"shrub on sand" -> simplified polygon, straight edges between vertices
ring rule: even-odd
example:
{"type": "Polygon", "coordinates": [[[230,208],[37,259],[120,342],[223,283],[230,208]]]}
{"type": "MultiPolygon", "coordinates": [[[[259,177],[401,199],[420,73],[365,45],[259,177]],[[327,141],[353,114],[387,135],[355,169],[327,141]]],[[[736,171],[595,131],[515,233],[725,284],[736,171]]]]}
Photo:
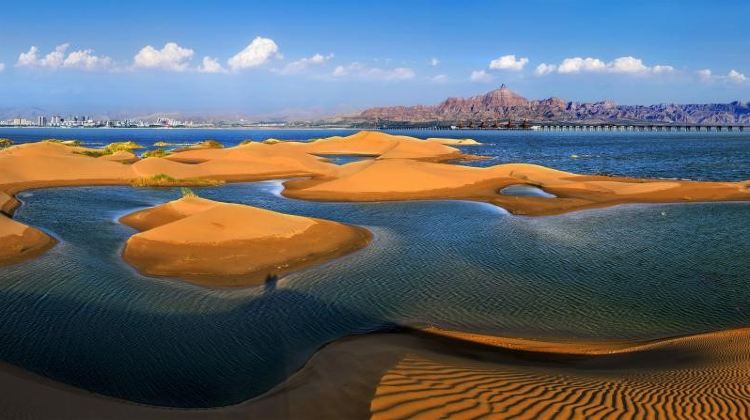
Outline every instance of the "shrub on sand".
{"type": "Polygon", "coordinates": [[[80,140],[72,139],[67,140],[53,138],[42,140],[42,141],[46,142],[57,143],[62,144],[67,146],[76,147],[81,146],[81,142],[80,140]]]}
{"type": "Polygon", "coordinates": [[[13,145],[13,141],[7,138],[0,138],[0,148],[5,148],[10,146],[13,145]]]}
{"type": "Polygon", "coordinates": [[[224,184],[224,181],[220,180],[202,178],[178,179],[165,174],[158,174],[148,177],[142,177],[131,180],[131,186],[138,187],[164,187],[187,186],[215,186],[224,184]]]}
{"type": "Polygon", "coordinates": [[[207,148],[224,148],[223,144],[216,140],[212,139],[207,139],[197,144],[197,146],[207,148]]]}
{"type": "Polygon", "coordinates": [[[183,198],[186,197],[198,197],[197,195],[191,188],[187,187],[181,187],[181,194],[183,198]]]}
{"type": "Polygon", "coordinates": [[[270,138],[263,141],[264,144],[275,144],[283,142],[282,140],[270,138]]]}
{"type": "Polygon", "coordinates": [[[167,142],[163,141],[159,140],[161,141],[156,141],[153,145],[153,146],[158,147],[163,147],[170,146],[171,144],[167,142]]]}
{"type": "Polygon", "coordinates": [[[118,151],[126,151],[131,152],[136,149],[141,149],[144,147],[137,143],[130,141],[125,141],[123,142],[114,142],[109,144],[103,148],[106,154],[110,154],[114,153],[118,151]]]}
{"type": "Polygon", "coordinates": [[[170,152],[165,150],[161,148],[157,148],[149,151],[144,152],[142,155],[143,158],[149,158],[151,157],[162,158],[166,156],[170,155],[170,152]]]}

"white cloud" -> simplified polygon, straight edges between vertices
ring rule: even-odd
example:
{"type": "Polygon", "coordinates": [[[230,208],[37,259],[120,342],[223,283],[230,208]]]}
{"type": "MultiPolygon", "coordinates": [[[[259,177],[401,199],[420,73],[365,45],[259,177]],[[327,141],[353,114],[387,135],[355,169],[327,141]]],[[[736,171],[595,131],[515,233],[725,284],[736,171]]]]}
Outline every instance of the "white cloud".
{"type": "Polygon", "coordinates": [[[440,60],[434,57],[430,59],[430,65],[434,67],[439,65],[440,64],[440,60]]]}
{"type": "Polygon", "coordinates": [[[556,71],[557,70],[557,66],[553,64],[548,64],[542,63],[537,66],[535,70],[535,74],[539,76],[542,76],[556,71]]]}
{"type": "Polygon", "coordinates": [[[588,58],[575,57],[571,58],[565,58],[559,65],[557,69],[558,73],[565,74],[587,72],[602,71],[606,69],[606,64],[602,61],[598,59],[589,57],[588,58]]]}
{"type": "Polygon", "coordinates": [[[66,55],[69,44],[65,43],[56,46],[54,50],[41,58],[37,55],[39,51],[37,47],[33,46],[26,52],[20,54],[16,65],[20,67],[40,67],[52,69],[65,68],[87,70],[97,70],[111,67],[112,61],[110,57],[93,55],[93,50],[90,49],[74,51],[66,55]]]}
{"type": "Polygon", "coordinates": [[[675,71],[674,67],[669,65],[656,65],[652,68],[652,72],[656,74],[662,74],[671,73],[675,71]]]}
{"type": "Polygon", "coordinates": [[[413,69],[405,67],[387,68],[372,67],[356,62],[346,65],[340,65],[335,68],[332,74],[335,78],[352,77],[367,80],[384,80],[388,81],[395,80],[405,80],[415,78],[415,73],[413,69]]]}
{"type": "Polygon", "coordinates": [[[195,53],[192,49],[184,48],[173,42],[167,42],[161,50],[154,49],[150,44],[140,50],[134,58],[134,66],[138,68],[152,68],[173,71],[183,71],[187,70],[189,66],[189,62],[195,53]]]}
{"type": "Polygon", "coordinates": [[[697,75],[700,80],[706,82],[712,82],[717,81],[737,83],[745,83],[748,79],[744,74],[732,68],[726,75],[717,75],[713,73],[710,69],[703,69],[696,72],[697,75]]]}
{"type": "Polygon", "coordinates": [[[473,82],[489,82],[494,79],[491,75],[484,70],[476,70],[471,72],[469,79],[473,82]]]}
{"type": "Polygon", "coordinates": [[[5,67],[5,64],[0,62],[0,72],[4,71],[5,67]]]}
{"type": "Polygon", "coordinates": [[[264,64],[274,57],[281,58],[278,46],[272,39],[260,37],[256,37],[247,47],[229,59],[227,63],[232,71],[237,71],[260,66],[264,64]]]}
{"type": "Polygon", "coordinates": [[[554,72],[561,74],[593,73],[596,72],[602,73],[625,74],[637,75],[656,74],[662,75],[675,72],[674,66],[666,65],[657,65],[650,67],[644,63],[642,59],[630,56],[623,56],[615,59],[609,62],[605,62],[598,58],[588,57],[584,58],[580,57],[572,57],[563,59],[560,64],[556,65],[552,64],[540,64],[536,69],[535,74],[539,76],[550,74],[554,72]]]}
{"type": "Polygon", "coordinates": [[[638,73],[645,73],[649,71],[649,68],[645,65],[641,59],[630,56],[626,56],[617,58],[607,65],[608,70],[614,73],[629,73],[633,74],[638,73]]]}
{"type": "Polygon", "coordinates": [[[331,60],[335,56],[333,54],[324,55],[317,53],[310,57],[306,57],[290,63],[281,69],[280,73],[285,74],[295,74],[302,73],[308,70],[309,68],[322,65],[331,60]]]}
{"type": "Polygon", "coordinates": [[[727,74],[727,78],[731,81],[738,83],[744,82],[748,79],[747,78],[744,74],[733,69],[727,74]]]}
{"type": "Polygon", "coordinates": [[[197,69],[198,72],[205,73],[220,73],[225,71],[225,70],[216,58],[208,57],[210,56],[205,56],[202,61],[202,63],[197,69]]]}
{"type": "Polygon", "coordinates": [[[701,69],[703,70],[698,70],[696,73],[700,79],[706,81],[711,79],[712,77],[712,71],[709,69],[701,69]]]}
{"type": "Polygon", "coordinates": [[[54,51],[48,53],[45,57],[38,61],[39,65],[43,67],[56,68],[60,67],[63,64],[66,50],[70,45],[66,43],[56,46],[54,51]]]}
{"type": "Polygon", "coordinates": [[[522,70],[524,66],[529,62],[528,58],[519,58],[517,59],[515,55],[512,54],[508,55],[502,56],[491,61],[488,68],[495,70],[505,70],[518,71],[522,70]]]}
{"type": "Polygon", "coordinates": [[[94,50],[89,49],[85,50],[72,51],[63,62],[63,67],[68,68],[75,68],[92,71],[93,70],[108,68],[112,66],[112,61],[109,57],[92,55],[93,51],[94,50]]]}
{"type": "Polygon", "coordinates": [[[448,81],[448,76],[444,74],[439,74],[430,78],[430,81],[434,83],[444,83],[448,81]]]}
{"type": "Polygon", "coordinates": [[[16,65],[20,67],[27,66],[32,66],[37,65],[38,61],[37,55],[38,49],[36,46],[31,46],[28,52],[20,53],[16,65]]]}

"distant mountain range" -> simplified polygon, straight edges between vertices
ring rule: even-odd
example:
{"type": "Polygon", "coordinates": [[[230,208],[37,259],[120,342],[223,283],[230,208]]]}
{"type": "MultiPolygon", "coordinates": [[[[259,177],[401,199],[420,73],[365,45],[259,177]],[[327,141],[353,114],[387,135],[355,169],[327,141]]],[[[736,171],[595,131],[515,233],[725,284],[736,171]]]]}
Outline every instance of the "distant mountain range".
{"type": "Polygon", "coordinates": [[[554,97],[540,100],[529,100],[513,92],[503,84],[501,87],[485,94],[466,98],[451,97],[436,105],[398,106],[373,108],[365,110],[351,119],[367,122],[385,121],[414,123],[436,121],[444,122],[515,121],[543,122],[548,121],[558,122],[623,123],[648,122],[654,123],[699,124],[750,124],[750,107],[747,102],[736,101],[726,104],[695,104],[619,105],[609,101],[587,103],[573,102],[554,97]]]}

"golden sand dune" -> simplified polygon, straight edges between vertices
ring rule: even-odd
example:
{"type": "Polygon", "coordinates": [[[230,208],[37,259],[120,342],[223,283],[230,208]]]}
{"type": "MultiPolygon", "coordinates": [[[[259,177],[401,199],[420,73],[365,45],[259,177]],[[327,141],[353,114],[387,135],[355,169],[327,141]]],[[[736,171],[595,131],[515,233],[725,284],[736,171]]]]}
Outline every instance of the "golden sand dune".
{"type": "Polygon", "coordinates": [[[628,178],[578,175],[531,164],[507,164],[484,168],[434,163],[408,159],[378,159],[345,165],[332,176],[286,182],[283,194],[290,197],[326,201],[372,201],[426,199],[457,199],[489,202],[505,208],[515,214],[542,215],[562,213],[574,210],[614,205],[632,202],[645,203],[658,203],[704,201],[750,200],[750,192],[742,183],[645,180],[628,178]],[[509,196],[498,193],[502,188],[518,184],[536,186],[558,197],[552,198],[509,196]]]}
{"type": "Polygon", "coordinates": [[[437,161],[461,158],[465,155],[459,150],[436,141],[427,141],[407,136],[398,136],[380,132],[368,131],[361,131],[355,134],[346,137],[336,136],[318,140],[308,143],[303,143],[303,149],[308,153],[320,155],[357,155],[376,156],[382,159],[411,159],[437,161]]]}
{"type": "Polygon", "coordinates": [[[364,229],[325,220],[289,215],[243,205],[222,203],[195,197],[185,197],[179,200],[122,217],[121,222],[143,231],[129,238],[123,253],[124,258],[140,271],[152,275],[180,277],[199,284],[213,286],[243,286],[261,283],[270,276],[281,274],[340,256],[363,247],[369,242],[370,234],[364,229]]]}
{"type": "Polygon", "coordinates": [[[408,419],[460,418],[749,418],[750,407],[750,329],[736,329],[652,342],[649,347],[622,354],[580,355],[540,351],[540,344],[532,351],[514,350],[418,332],[381,333],[353,336],[335,341],[318,351],[301,370],[267,393],[237,405],[205,410],[163,409],[104,397],[70,387],[0,364],[0,383],[5,391],[0,401],[4,413],[18,413],[30,418],[95,419],[275,418],[316,419],[347,418],[408,419]]]}
{"type": "Polygon", "coordinates": [[[129,151],[124,150],[120,150],[111,154],[105,155],[100,157],[100,159],[117,162],[125,164],[133,163],[138,161],[139,159],[135,154],[129,151]]]}
{"type": "Polygon", "coordinates": [[[372,417],[377,419],[514,417],[526,418],[745,418],[750,414],[750,328],[640,343],[555,343],[440,332],[444,336],[481,344],[481,348],[463,350],[461,354],[416,347],[405,348],[403,358],[383,375],[371,404],[372,417]],[[511,349],[492,355],[493,347],[511,349]]]}
{"type": "Polygon", "coordinates": [[[41,254],[53,246],[57,241],[38,230],[15,221],[1,214],[0,215],[0,258],[0,265],[17,262],[32,258],[41,254]]]}
{"type": "Polygon", "coordinates": [[[427,138],[426,141],[437,142],[444,145],[449,145],[454,146],[452,145],[463,146],[472,146],[481,145],[483,144],[473,139],[463,139],[441,138],[427,138]]]}

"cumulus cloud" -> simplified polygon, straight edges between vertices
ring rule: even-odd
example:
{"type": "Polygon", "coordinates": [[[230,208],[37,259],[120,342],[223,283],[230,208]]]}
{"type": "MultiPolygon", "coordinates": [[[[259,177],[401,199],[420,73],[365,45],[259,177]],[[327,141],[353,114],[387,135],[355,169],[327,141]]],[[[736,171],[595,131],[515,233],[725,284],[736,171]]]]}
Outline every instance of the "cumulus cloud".
{"type": "Polygon", "coordinates": [[[387,68],[372,67],[356,62],[346,65],[340,65],[335,68],[332,75],[337,78],[352,77],[367,80],[384,80],[386,81],[411,79],[415,77],[415,73],[413,69],[405,67],[387,68]]]}
{"type": "Polygon", "coordinates": [[[656,65],[652,67],[645,64],[642,59],[630,56],[625,56],[616,58],[610,62],[606,62],[598,58],[588,57],[572,57],[563,59],[558,65],[542,63],[536,69],[535,74],[541,76],[556,72],[560,74],[574,74],[591,72],[642,75],[647,74],[664,74],[671,73],[675,71],[674,67],[667,65],[656,65]]]}
{"type": "Polygon", "coordinates": [[[557,70],[557,66],[552,64],[548,64],[542,63],[536,67],[535,72],[536,75],[541,76],[554,72],[557,70]]]}
{"type": "Polygon", "coordinates": [[[734,69],[732,69],[727,75],[726,77],[731,81],[738,83],[744,82],[748,79],[747,78],[744,74],[739,72],[734,69]]]}
{"type": "Polygon", "coordinates": [[[615,59],[610,63],[607,66],[610,71],[614,73],[644,73],[649,71],[649,68],[645,65],[641,59],[630,56],[620,57],[615,59]]]}
{"type": "Polygon", "coordinates": [[[205,56],[202,61],[201,65],[197,69],[198,72],[205,73],[220,73],[225,71],[225,70],[216,58],[208,57],[210,56],[205,56]]]}
{"type": "Polygon", "coordinates": [[[55,47],[55,49],[42,57],[39,56],[39,51],[37,47],[33,46],[26,52],[20,54],[16,65],[20,67],[39,67],[51,69],[68,68],[68,69],[95,70],[107,68],[111,67],[112,61],[109,57],[103,56],[96,56],[91,49],[73,51],[66,55],[69,44],[65,43],[55,47]]]}
{"type": "Polygon", "coordinates": [[[500,70],[521,71],[524,67],[529,61],[528,58],[516,58],[515,54],[510,54],[499,57],[490,61],[489,68],[493,70],[500,70]]]}
{"type": "Polygon", "coordinates": [[[289,63],[281,69],[280,73],[285,74],[297,74],[302,73],[313,67],[322,65],[331,60],[335,56],[332,54],[324,55],[317,53],[312,56],[303,58],[289,63]]]}
{"type": "Polygon", "coordinates": [[[606,69],[606,64],[602,61],[598,59],[589,57],[585,58],[577,57],[565,58],[557,67],[558,73],[565,74],[585,72],[589,72],[602,71],[606,69]]]}
{"type": "Polygon", "coordinates": [[[434,57],[430,59],[430,65],[434,67],[439,65],[440,63],[439,59],[438,59],[434,57]]]}
{"type": "Polygon", "coordinates": [[[85,50],[72,51],[63,61],[63,67],[68,68],[76,68],[86,70],[93,70],[105,68],[109,68],[112,64],[112,61],[109,57],[93,55],[93,50],[89,49],[85,50]]]}
{"type": "Polygon", "coordinates": [[[652,67],[652,72],[656,74],[662,74],[671,73],[675,71],[674,67],[673,66],[665,65],[656,65],[652,67]]]}
{"type": "Polygon", "coordinates": [[[0,72],[4,71],[5,67],[5,64],[0,62],[0,72]]]}
{"type": "Polygon", "coordinates": [[[266,63],[271,59],[275,57],[281,58],[278,45],[271,39],[258,36],[247,47],[229,59],[227,63],[229,67],[232,71],[237,71],[260,66],[266,63]]]}
{"type": "Polygon", "coordinates": [[[189,67],[189,62],[192,58],[194,54],[193,50],[188,48],[184,48],[173,42],[167,42],[162,49],[158,50],[150,45],[148,45],[140,50],[134,58],[134,66],[137,68],[146,68],[159,69],[171,71],[186,71],[189,67]]]}
{"type": "Polygon", "coordinates": [[[483,82],[481,83],[489,82],[493,80],[493,77],[488,73],[484,70],[474,70],[476,71],[472,71],[470,75],[469,80],[473,82],[483,82]]]}

